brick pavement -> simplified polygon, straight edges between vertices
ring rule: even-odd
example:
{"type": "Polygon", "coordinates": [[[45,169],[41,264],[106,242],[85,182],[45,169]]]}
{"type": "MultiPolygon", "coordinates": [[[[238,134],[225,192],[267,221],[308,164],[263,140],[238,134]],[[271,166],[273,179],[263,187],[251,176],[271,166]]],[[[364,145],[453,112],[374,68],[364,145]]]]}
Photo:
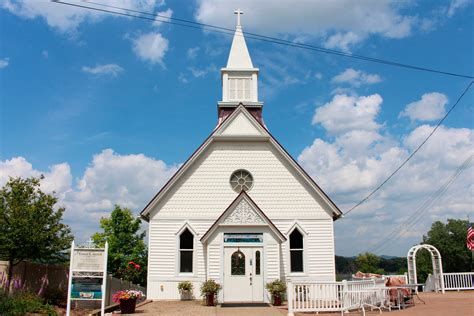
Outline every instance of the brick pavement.
{"type": "MultiPolygon", "coordinates": [[[[237,316],[282,316],[287,314],[286,306],[278,307],[269,306],[267,307],[211,307],[203,306],[201,301],[155,301],[137,307],[136,314],[141,315],[178,316],[237,316]]],[[[465,291],[463,292],[447,292],[445,295],[432,293],[420,293],[420,297],[427,303],[425,305],[416,299],[416,306],[403,310],[384,311],[383,314],[394,316],[474,316],[474,291],[465,291]]],[[[367,315],[379,315],[379,311],[367,311],[367,315]]],[[[345,315],[361,315],[361,311],[354,311],[345,315]]],[[[296,316],[314,315],[316,313],[297,313],[296,316]]],[[[318,315],[340,315],[340,313],[321,313],[318,315]]]]}

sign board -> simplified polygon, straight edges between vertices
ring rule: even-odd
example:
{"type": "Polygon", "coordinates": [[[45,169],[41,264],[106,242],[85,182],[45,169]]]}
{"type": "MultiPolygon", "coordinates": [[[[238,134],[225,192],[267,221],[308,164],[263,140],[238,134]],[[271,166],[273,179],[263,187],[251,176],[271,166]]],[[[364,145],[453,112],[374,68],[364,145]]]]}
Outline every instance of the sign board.
{"type": "Polygon", "coordinates": [[[91,272],[104,272],[104,260],[105,254],[104,249],[95,249],[87,248],[83,249],[79,248],[75,248],[72,258],[72,271],[91,272]]]}
{"type": "Polygon", "coordinates": [[[71,243],[71,251],[68,288],[68,295],[66,315],[70,316],[71,301],[76,300],[101,301],[101,315],[104,316],[105,305],[107,270],[107,264],[108,242],[105,243],[105,248],[94,248],[90,246],[86,248],[76,248],[74,242],[71,243]]]}
{"type": "Polygon", "coordinates": [[[96,300],[102,300],[102,279],[98,278],[75,278],[72,280],[71,295],[71,299],[96,300]]]}

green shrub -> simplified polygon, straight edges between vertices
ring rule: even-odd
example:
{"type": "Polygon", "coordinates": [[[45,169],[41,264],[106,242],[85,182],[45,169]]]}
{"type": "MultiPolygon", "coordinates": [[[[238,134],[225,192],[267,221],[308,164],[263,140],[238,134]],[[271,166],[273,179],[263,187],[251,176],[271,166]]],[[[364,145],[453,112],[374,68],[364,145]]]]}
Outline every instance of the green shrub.
{"type": "Polygon", "coordinates": [[[0,293],[0,315],[5,316],[19,316],[24,315],[27,313],[38,313],[50,316],[57,316],[58,314],[52,306],[48,304],[44,304],[42,299],[35,294],[27,291],[23,291],[14,294],[8,297],[4,292],[0,293]]]}
{"type": "Polygon", "coordinates": [[[44,303],[51,305],[65,307],[67,303],[67,297],[66,292],[58,288],[48,287],[42,295],[44,303]]]}
{"type": "Polygon", "coordinates": [[[282,296],[286,291],[286,283],[278,279],[276,280],[275,280],[266,284],[266,288],[270,294],[271,293],[273,295],[282,296]]]}
{"type": "Polygon", "coordinates": [[[193,288],[193,284],[189,281],[183,281],[178,283],[178,289],[180,293],[187,292],[192,292],[193,288]]]}
{"type": "Polygon", "coordinates": [[[202,283],[201,288],[201,295],[204,296],[212,294],[216,294],[221,288],[220,284],[219,284],[212,279],[210,279],[202,283]]]}

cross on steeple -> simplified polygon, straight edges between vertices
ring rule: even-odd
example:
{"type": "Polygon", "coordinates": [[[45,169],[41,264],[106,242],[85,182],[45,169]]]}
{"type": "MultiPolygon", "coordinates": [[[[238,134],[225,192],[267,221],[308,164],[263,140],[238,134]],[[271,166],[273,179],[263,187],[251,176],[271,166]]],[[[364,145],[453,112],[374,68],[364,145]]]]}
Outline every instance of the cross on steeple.
{"type": "Polygon", "coordinates": [[[241,8],[238,8],[235,12],[234,10],[234,14],[238,15],[237,16],[237,26],[241,26],[240,20],[240,16],[245,13],[239,9],[241,8]]]}

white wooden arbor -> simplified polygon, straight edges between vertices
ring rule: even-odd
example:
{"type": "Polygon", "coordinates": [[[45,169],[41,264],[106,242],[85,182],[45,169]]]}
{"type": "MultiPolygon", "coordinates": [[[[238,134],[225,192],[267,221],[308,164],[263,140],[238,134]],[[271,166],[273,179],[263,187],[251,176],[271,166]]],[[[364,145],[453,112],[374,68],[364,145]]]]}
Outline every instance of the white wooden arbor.
{"type": "Polygon", "coordinates": [[[407,255],[408,275],[408,284],[417,284],[416,258],[417,252],[421,249],[425,249],[430,252],[432,264],[433,270],[433,276],[435,280],[435,291],[445,293],[444,279],[443,275],[442,262],[440,252],[434,246],[427,244],[423,244],[414,246],[409,250],[407,255]]]}

